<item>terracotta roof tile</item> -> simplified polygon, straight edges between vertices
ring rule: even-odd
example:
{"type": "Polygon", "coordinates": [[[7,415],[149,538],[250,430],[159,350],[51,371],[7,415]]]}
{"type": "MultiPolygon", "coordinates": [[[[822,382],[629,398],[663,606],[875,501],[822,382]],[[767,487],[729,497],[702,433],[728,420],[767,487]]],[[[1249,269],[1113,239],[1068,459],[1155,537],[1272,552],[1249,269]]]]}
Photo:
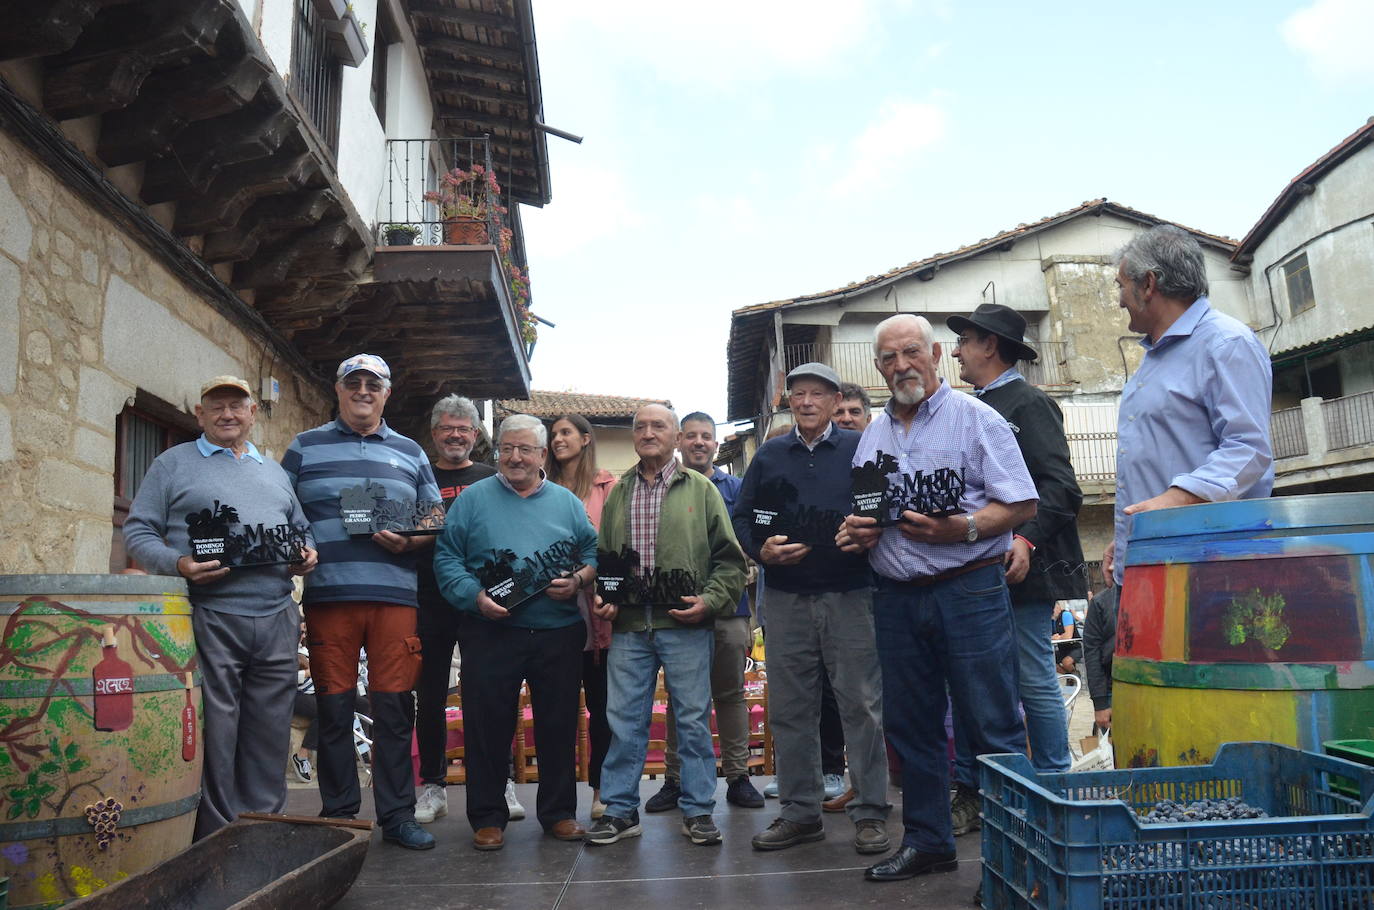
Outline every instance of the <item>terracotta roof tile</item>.
{"type": "MultiPolygon", "coordinates": [[[[852,282],[843,287],[799,297],[751,305],[732,311],[736,316],[770,310],[794,304],[814,302],[899,278],[930,268],[937,268],[945,262],[966,258],[1045,227],[1099,209],[1144,223],[1155,224],[1167,223],[1165,219],[1101,198],[1086,201],[1073,208],[1047,216],[1033,223],[1022,223],[1013,228],[947,252],[939,253],[894,268],[880,275],[867,277],[862,281],[852,282]]],[[[1229,252],[1235,247],[1237,241],[1228,237],[1212,234],[1179,224],[1202,242],[1229,252]]]]}
{"type": "Polygon", "coordinates": [[[541,418],[555,418],[563,414],[572,413],[586,417],[615,418],[630,419],[640,407],[649,404],[661,404],[671,408],[671,401],[661,399],[591,394],[586,393],[532,390],[530,399],[519,400],[513,399],[499,400],[495,403],[498,414],[527,414],[541,418]]]}

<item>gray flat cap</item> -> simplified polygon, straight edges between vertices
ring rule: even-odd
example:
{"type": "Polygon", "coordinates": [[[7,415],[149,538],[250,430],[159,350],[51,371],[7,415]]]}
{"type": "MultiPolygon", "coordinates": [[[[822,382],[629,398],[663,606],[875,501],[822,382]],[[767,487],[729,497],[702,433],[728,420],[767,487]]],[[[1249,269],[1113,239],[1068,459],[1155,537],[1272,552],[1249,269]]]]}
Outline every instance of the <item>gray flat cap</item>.
{"type": "Polygon", "coordinates": [[[795,380],[802,378],[810,378],[817,379],[830,385],[838,392],[841,385],[841,380],[834,370],[821,362],[810,362],[798,366],[789,372],[786,378],[786,386],[789,390],[795,380]]]}

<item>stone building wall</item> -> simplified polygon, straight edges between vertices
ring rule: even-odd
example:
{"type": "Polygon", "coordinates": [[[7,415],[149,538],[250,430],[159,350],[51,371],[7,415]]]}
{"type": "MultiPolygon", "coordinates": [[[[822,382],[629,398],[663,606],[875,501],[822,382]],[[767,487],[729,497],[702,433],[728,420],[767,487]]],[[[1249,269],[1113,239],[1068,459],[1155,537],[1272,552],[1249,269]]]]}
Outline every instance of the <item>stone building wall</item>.
{"type": "Polygon", "coordinates": [[[296,432],[328,419],[332,402],[325,387],[274,359],[270,347],[227,321],[110,221],[58,182],[37,158],[0,132],[0,573],[107,572],[111,550],[116,417],[140,389],[190,414],[204,379],[224,372],[242,376],[256,389],[269,374],[281,380],[281,397],[269,415],[260,411],[252,439],[278,459],[296,432]]]}

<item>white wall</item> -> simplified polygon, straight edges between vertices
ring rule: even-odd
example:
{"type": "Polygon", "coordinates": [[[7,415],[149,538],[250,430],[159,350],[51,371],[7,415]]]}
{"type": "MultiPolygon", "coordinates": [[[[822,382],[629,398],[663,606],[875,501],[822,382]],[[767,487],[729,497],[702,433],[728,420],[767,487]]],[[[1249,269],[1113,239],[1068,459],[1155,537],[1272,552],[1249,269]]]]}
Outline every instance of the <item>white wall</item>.
{"type": "MultiPolygon", "coordinates": [[[[366,26],[368,54],[359,67],[343,66],[337,175],[353,206],[366,221],[380,220],[385,203],[384,192],[387,169],[387,139],[423,139],[432,136],[434,117],[429,88],[420,53],[402,5],[396,0],[351,0],[355,18],[366,26]],[[370,98],[372,71],[375,53],[388,53],[387,94],[387,125],[381,124],[370,98]],[[396,42],[388,47],[376,47],[378,5],[388,6],[399,31],[396,42]]],[[[259,25],[259,37],[280,75],[290,84],[292,36],[296,0],[238,0],[250,21],[259,25]]]]}
{"type": "Polygon", "coordinates": [[[1270,296],[1281,318],[1281,324],[1260,334],[1273,351],[1280,352],[1374,325],[1374,307],[1369,304],[1369,290],[1374,284],[1374,163],[1374,145],[1368,145],[1324,176],[1315,186],[1313,194],[1301,198],[1256,248],[1248,282],[1258,315],[1266,326],[1274,322],[1270,296]],[[1306,311],[1292,315],[1282,266],[1304,251],[1307,255],[1316,303],[1306,311]]]}

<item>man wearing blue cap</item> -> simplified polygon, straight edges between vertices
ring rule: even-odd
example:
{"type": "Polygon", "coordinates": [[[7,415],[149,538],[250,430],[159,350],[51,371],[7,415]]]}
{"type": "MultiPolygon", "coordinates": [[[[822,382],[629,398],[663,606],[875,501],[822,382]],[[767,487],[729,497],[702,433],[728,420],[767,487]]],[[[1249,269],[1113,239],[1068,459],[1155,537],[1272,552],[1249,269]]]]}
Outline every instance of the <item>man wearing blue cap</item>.
{"type": "Polygon", "coordinates": [[[416,630],[416,559],[411,551],[433,543],[432,536],[405,536],[386,529],[361,539],[350,538],[341,517],[341,497],[347,488],[382,489],[386,500],[410,504],[440,502],[440,494],[427,456],[417,443],[389,428],[382,415],[391,391],[390,370],[383,358],[362,353],[341,362],[335,378],[339,418],[296,436],[283,461],[319,548],[321,566],[306,585],[304,609],[319,719],[319,781],[323,817],[354,817],[362,802],[353,747],[353,705],[361,647],[367,651],[369,693],[373,711],[373,783],[377,817],[385,840],[410,849],[431,849],[436,841],[415,822],[410,749],[414,712],[412,691],[420,669],[420,644],[416,630]]]}

